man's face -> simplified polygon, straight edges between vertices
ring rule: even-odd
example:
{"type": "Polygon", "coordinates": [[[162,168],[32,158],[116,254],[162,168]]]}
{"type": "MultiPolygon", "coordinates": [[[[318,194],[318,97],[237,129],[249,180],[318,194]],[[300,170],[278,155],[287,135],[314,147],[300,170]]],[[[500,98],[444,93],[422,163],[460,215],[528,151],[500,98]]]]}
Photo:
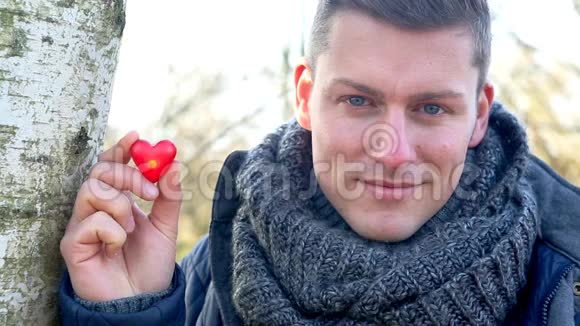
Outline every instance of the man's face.
{"type": "Polygon", "coordinates": [[[365,15],[349,11],[340,13],[335,17],[329,38],[329,48],[317,58],[315,79],[306,63],[296,68],[297,119],[302,126],[312,131],[312,147],[315,171],[321,187],[326,196],[355,232],[366,238],[381,241],[401,241],[411,236],[443,206],[453,193],[463,169],[467,148],[478,145],[485,133],[493,90],[489,84],[481,94],[476,93],[478,70],[472,63],[473,44],[470,32],[461,28],[448,28],[429,31],[407,31],[375,20],[365,15]]]}

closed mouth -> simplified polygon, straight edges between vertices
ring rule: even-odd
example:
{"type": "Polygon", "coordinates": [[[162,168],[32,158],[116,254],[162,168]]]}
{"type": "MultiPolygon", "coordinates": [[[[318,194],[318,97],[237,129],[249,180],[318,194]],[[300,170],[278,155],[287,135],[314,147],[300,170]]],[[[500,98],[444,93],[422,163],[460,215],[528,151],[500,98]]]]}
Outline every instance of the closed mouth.
{"type": "Polygon", "coordinates": [[[377,180],[362,180],[364,183],[372,186],[376,186],[385,188],[398,189],[412,188],[417,186],[421,184],[416,184],[405,182],[399,181],[377,180]]]}

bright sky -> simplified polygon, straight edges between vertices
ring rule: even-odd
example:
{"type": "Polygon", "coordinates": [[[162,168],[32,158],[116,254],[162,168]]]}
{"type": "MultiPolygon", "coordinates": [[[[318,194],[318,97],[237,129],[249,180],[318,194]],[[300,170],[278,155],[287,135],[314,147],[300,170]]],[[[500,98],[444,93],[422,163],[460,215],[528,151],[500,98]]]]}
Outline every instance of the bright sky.
{"type": "MultiPolygon", "coordinates": [[[[224,95],[226,105],[239,109],[239,116],[259,106],[268,106],[276,102],[277,85],[270,85],[262,78],[256,78],[266,66],[277,72],[280,66],[282,49],[289,44],[292,49],[292,61],[298,60],[298,47],[303,32],[308,31],[315,7],[316,0],[247,0],[243,1],[221,0],[167,0],[162,2],[150,0],[129,0],[127,6],[127,21],[115,80],[109,124],[123,132],[133,129],[139,130],[156,121],[167,98],[171,93],[174,83],[168,69],[172,65],[177,73],[182,74],[198,69],[208,72],[224,72],[229,78],[229,88],[224,95]]],[[[497,16],[494,28],[495,45],[494,60],[501,58],[502,49],[507,50],[502,38],[506,30],[513,30],[524,40],[533,44],[545,52],[548,57],[579,62],[580,42],[574,42],[580,29],[580,20],[574,11],[571,0],[489,0],[497,16]]],[[[275,124],[281,122],[280,117],[274,114],[270,117],[275,124]]]]}
{"type": "Polygon", "coordinates": [[[260,105],[266,105],[277,97],[275,89],[262,90],[264,81],[254,77],[267,67],[276,70],[280,67],[283,48],[288,45],[295,46],[299,44],[302,27],[305,23],[304,12],[314,12],[313,8],[304,9],[304,4],[313,0],[289,1],[267,0],[225,1],[176,0],[164,1],[162,6],[158,1],[144,0],[129,0],[127,6],[127,21],[115,79],[109,123],[122,131],[142,128],[148,123],[153,123],[158,117],[167,97],[171,94],[174,83],[169,73],[169,67],[173,66],[175,71],[182,74],[198,69],[208,72],[224,72],[231,80],[230,97],[234,98],[238,108],[244,108],[248,111],[260,105]]]}
{"type": "Polygon", "coordinates": [[[498,13],[498,17],[501,22],[498,27],[506,27],[516,33],[525,41],[535,45],[549,56],[573,62],[580,63],[580,42],[578,42],[578,33],[580,29],[580,18],[574,7],[572,0],[491,0],[492,5],[498,13]]]}

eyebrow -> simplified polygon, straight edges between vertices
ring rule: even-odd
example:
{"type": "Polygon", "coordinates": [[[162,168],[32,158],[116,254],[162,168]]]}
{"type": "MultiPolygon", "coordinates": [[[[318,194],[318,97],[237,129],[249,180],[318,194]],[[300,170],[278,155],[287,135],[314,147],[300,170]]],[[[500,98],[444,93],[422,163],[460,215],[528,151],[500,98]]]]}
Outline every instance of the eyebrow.
{"type": "Polygon", "coordinates": [[[381,91],[365,85],[346,78],[336,78],[331,81],[329,88],[335,87],[333,86],[340,84],[356,89],[361,92],[376,98],[378,98],[383,101],[385,97],[383,92],[381,91]]]}
{"type": "MultiPolygon", "coordinates": [[[[381,91],[350,79],[344,78],[336,78],[331,81],[329,88],[330,88],[338,84],[340,84],[351,87],[361,92],[384,101],[385,97],[384,93],[381,91]]],[[[451,90],[442,90],[440,91],[433,91],[423,92],[416,94],[411,95],[409,99],[414,102],[418,102],[438,99],[449,98],[463,98],[465,94],[451,90]]]]}

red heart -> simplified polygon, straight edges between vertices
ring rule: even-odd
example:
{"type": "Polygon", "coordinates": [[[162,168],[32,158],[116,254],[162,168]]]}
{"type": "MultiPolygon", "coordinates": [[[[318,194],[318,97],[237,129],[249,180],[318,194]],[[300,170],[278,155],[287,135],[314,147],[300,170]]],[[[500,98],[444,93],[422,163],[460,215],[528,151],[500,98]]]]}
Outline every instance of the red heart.
{"type": "Polygon", "coordinates": [[[170,140],[163,140],[159,142],[154,146],[151,146],[150,143],[144,140],[138,140],[130,147],[130,153],[134,162],[143,175],[150,181],[154,183],[157,182],[166,171],[169,166],[173,161],[177,152],[175,145],[170,140]]]}

